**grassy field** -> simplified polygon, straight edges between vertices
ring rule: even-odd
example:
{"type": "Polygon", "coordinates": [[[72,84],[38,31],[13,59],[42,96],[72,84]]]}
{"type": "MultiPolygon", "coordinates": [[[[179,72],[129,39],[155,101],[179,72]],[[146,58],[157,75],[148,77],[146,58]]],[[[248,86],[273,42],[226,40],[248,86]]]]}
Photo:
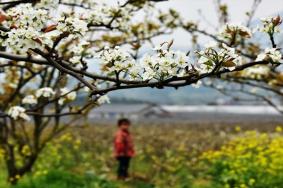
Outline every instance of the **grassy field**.
{"type": "MultiPolygon", "coordinates": [[[[210,188],[233,187],[246,188],[250,187],[259,188],[281,188],[283,184],[283,135],[281,125],[193,125],[185,124],[165,124],[135,125],[131,128],[135,139],[137,154],[132,162],[131,171],[132,178],[127,182],[117,181],[115,176],[116,162],[112,155],[112,146],[113,134],[116,129],[115,125],[95,125],[69,129],[69,131],[61,135],[48,145],[37,162],[32,173],[24,177],[19,177],[19,184],[14,188],[152,188],[210,188]]],[[[0,187],[9,188],[6,179],[3,162],[0,162],[0,187]]]]}

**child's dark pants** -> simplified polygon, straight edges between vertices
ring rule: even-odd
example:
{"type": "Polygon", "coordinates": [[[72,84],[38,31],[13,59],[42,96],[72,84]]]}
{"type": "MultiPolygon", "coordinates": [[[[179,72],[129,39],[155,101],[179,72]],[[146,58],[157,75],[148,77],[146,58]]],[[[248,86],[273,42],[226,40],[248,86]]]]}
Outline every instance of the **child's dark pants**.
{"type": "Polygon", "coordinates": [[[130,163],[131,157],[117,157],[117,159],[119,163],[118,169],[117,172],[118,178],[123,179],[128,177],[129,176],[128,171],[130,163]]]}

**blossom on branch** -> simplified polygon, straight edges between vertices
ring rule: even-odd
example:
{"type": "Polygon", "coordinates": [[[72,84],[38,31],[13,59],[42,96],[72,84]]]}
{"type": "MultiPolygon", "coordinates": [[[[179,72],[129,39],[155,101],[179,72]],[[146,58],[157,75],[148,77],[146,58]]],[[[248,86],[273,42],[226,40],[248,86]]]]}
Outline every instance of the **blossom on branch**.
{"type": "Polygon", "coordinates": [[[59,3],[59,0],[40,0],[37,4],[36,2],[36,7],[41,8],[48,9],[57,8],[59,3]]]}
{"type": "Polygon", "coordinates": [[[258,65],[256,66],[250,67],[241,72],[241,76],[254,79],[262,79],[268,77],[268,74],[269,76],[271,70],[269,69],[271,68],[265,65],[258,65]]]}
{"type": "Polygon", "coordinates": [[[70,92],[67,88],[61,88],[60,90],[60,94],[61,96],[58,102],[61,106],[62,105],[66,102],[70,101],[74,101],[75,100],[77,95],[75,91],[70,92]]]}
{"type": "Polygon", "coordinates": [[[71,16],[69,15],[68,19],[63,16],[58,20],[58,24],[56,28],[63,33],[65,32],[69,32],[73,34],[75,34],[84,35],[88,30],[87,24],[89,24],[86,21],[81,19],[77,17],[71,16]]]}
{"type": "Polygon", "coordinates": [[[200,88],[202,84],[202,81],[197,81],[196,83],[192,84],[192,87],[195,88],[200,88]]]}
{"type": "Polygon", "coordinates": [[[265,52],[258,55],[256,61],[271,61],[273,63],[281,63],[282,61],[282,55],[279,49],[275,48],[269,48],[265,49],[265,52]]]}
{"type": "Polygon", "coordinates": [[[155,48],[156,53],[152,56],[146,55],[143,56],[140,61],[140,65],[142,73],[142,76],[143,80],[151,80],[149,79],[163,80],[169,78],[173,76],[181,77],[186,75],[188,71],[188,70],[192,68],[191,64],[189,63],[189,59],[186,53],[180,51],[176,51],[168,49],[164,49],[164,46],[160,46],[162,47],[155,48]]]}
{"type": "Polygon", "coordinates": [[[222,44],[220,48],[214,45],[213,46],[209,46],[203,51],[196,52],[199,57],[198,62],[196,68],[200,73],[207,73],[215,69],[215,71],[225,68],[232,70],[237,66],[241,65],[243,61],[241,56],[237,53],[235,48],[232,48],[226,45],[227,44],[222,44]]]}
{"type": "Polygon", "coordinates": [[[18,106],[15,106],[11,107],[8,111],[8,115],[15,120],[21,119],[24,120],[29,121],[30,119],[30,117],[26,114],[26,110],[22,107],[18,106]]]}
{"type": "Polygon", "coordinates": [[[246,38],[250,38],[252,37],[252,33],[250,29],[242,25],[238,24],[226,24],[220,31],[220,36],[227,39],[234,40],[238,38],[236,37],[246,38]]]}
{"type": "Polygon", "coordinates": [[[107,103],[109,104],[110,102],[110,100],[108,96],[106,95],[102,95],[104,96],[99,96],[98,100],[97,101],[98,104],[101,105],[107,103]]]}
{"type": "Polygon", "coordinates": [[[37,100],[34,95],[27,95],[27,96],[23,98],[22,103],[25,104],[37,104],[37,100]]]}
{"type": "Polygon", "coordinates": [[[100,56],[101,60],[101,70],[111,75],[112,74],[118,73],[122,71],[126,71],[130,68],[133,67],[135,62],[131,55],[120,48],[121,47],[116,46],[115,48],[104,47],[106,48],[101,52],[100,56]]]}
{"type": "Polygon", "coordinates": [[[46,88],[42,88],[36,91],[36,97],[38,98],[42,97],[49,98],[55,95],[55,93],[52,88],[48,87],[44,87],[46,88]]]}
{"type": "Polygon", "coordinates": [[[261,19],[261,20],[263,24],[263,28],[260,29],[261,32],[264,32],[270,34],[279,33],[280,31],[279,26],[280,26],[282,22],[282,18],[280,16],[276,16],[276,17],[265,18],[261,19]]]}

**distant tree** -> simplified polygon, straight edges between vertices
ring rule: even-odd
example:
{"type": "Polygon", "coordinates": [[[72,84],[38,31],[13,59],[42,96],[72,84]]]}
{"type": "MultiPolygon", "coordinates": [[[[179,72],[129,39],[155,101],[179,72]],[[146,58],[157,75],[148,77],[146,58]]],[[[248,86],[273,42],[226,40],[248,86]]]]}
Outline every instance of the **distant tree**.
{"type": "Polygon", "coordinates": [[[33,166],[45,145],[67,127],[71,126],[75,119],[84,117],[90,109],[108,101],[106,94],[116,90],[149,87],[161,89],[165,87],[177,88],[189,85],[198,86],[203,78],[219,78],[226,74],[247,70],[251,67],[266,66],[273,68],[281,62],[281,53],[275,44],[273,35],[281,21],[280,17],[266,20],[264,27],[274,45],[262,53],[262,49],[247,40],[253,36],[249,26],[227,24],[227,8],[223,5],[219,6],[220,16],[220,22],[224,24],[220,34],[212,35],[200,29],[196,23],[184,20],[175,10],[171,9],[167,12],[162,12],[155,7],[155,3],[161,0],[128,0],[121,3],[116,2],[112,5],[96,0],[53,0],[20,0],[0,2],[2,10],[0,15],[1,47],[0,55],[1,59],[1,68],[0,145],[6,163],[9,183],[16,184],[20,177],[31,171],[33,166]],[[154,37],[170,33],[180,27],[193,34],[193,44],[197,42],[196,33],[204,34],[218,42],[208,44],[204,50],[196,50],[195,57],[189,58],[190,53],[172,50],[173,41],[165,42],[159,45],[154,46],[153,53],[149,53],[140,57],[140,52],[151,44],[154,37]],[[76,95],[86,96],[84,101],[76,102],[76,95]],[[273,27],[274,32],[266,30],[273,27]]]}

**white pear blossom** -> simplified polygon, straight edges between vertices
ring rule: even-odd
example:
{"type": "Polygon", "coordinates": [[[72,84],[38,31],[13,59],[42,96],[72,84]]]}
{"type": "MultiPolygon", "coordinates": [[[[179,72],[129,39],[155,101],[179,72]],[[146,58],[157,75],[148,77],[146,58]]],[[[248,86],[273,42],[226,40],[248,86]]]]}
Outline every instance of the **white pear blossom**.
{"type": "Polygon", "coordinates": [[[201,73],[207,73],[211,71],[215,68],[216,65],[222,65],[218,68],[226,68],[230,70],[232,70],[237,66],[241,65],[243,61],[242,57],[237,53],[235,48],[232,48],[226,45],[227,44],[223,44],[218,48],[217,46],[213,47],[210,47],[210,46],[203,51],[196,52],[199,57],[198,61],[195,68],[201,73]]]}
{"type": "Polygon", "coordinates": [[[248,28],[240,24],[227,24],[223,26],[220,31],[220,36],[222,36],[224,38],[232,39],[236,37],[237,35],[242,37],[243,38],[251,38],[252,36],[252,31],[248,28]]]}
{"type": "Polygon", "coordinates": [[[198,60],[198,61],[195,67],[197,71],[201,74],[207,73],[213,70],[214,66],[213,62],[211,60],[204,56],[201,56],[198,60]]]}
{"type": "MultiPolygon", "coordinates": [[[[29,49],[38,48],[44,50],[45,46],[46,45],[51,47],[55,39],[61,34],[65,32],[69,34],[69,39],[73,40],[76,39],[76,44],[73,49],[76,53],[72,56],[77,56],[70,60],[73,63],[78,63],[78,56],[80,56],[82,52],[82,47],[84,47],[84,42],[78,41],[78,39],[82,39],[88,30],[88,24],[87,20],[84,20],[80,15],[76,14],[68,15],[65,11],[65,13],[62,17],[56,18],[59,16],[51,16],[47,9],[54,7],[58,4],[58,0],[52,1],[40,0],[42,1],[37,2],[35,7],[29,3],[25,4],[21,4],[17,6],[13,7],[7,11],[6,15],[8,19],[3,23],[5,27],[12,29],[7,32],[1,32],[3,43],[9,50],[13,52],[22,54],[26,54],[29,49]]],[[[65,41],[67,40],[62,40],[60,44],[65,41]]]]}
{"type": "Polygon", "coordinates": [[[92,9],[93,10],[88,10],[84,16],[84,18],[88,20],[89,23],[96,24],[106,23],[108,21],[106,17],[105,18],[106,5],[102,4],[104,5],[94,5],[92,9]]]}
{"type": "Polygon", "coordinates": [[[270,73],[270,67],[265,65],[255,65],[257,66],[250,67],[246,69],[243,72],[242,70],[242,75],[245,77],[247,77],[255,79],[260,79],[264,77],[267,77],[270,73]]]}
{"type": "Polygon", "coordinates": [[[54,39],[58,37],[59,36],[61,32],[57,30],[53,30],[53,31],[46,32],[41,34],[41,38],[40,38],[42,43],[45,45],[50,46],[52,46],[54,42],[54,39]]]}
{"type": "Polygon", "coordinates": [[[40,9],[32,6],[32,5],[28,3],[29,4],[20,4],[8,10],[6,14],[10,19],[5,23],[10,29],[10,27],[17,28],[32,28],[35,30],[39,31],[43,28],[50,18],[49,15],[48,11],[44,9],[40,9]]]}
{"type": "Polygon", "coordinates": [[[70,92],[67,88],[61,88],[60,91],[60,95],[62,96],[59,100],[58,102],[61,106],[62,105],[67,101],[73,101],[75,100],[77,95],[75,91],[70,92]]]}
{"type": "MultiPolygon", "coordinates": [[[[93,52],[89,52],[91,51],[86,49],[89,49],[87,48],[89,44],[90,43],[84,40],[82,40],[78,43],[74,43],[74,44],[69,46],[69,53],[74,56],[69,59],[69,60],[72,64],[77,65],[75,64],[79,64],[81,63],[83,59],[83,55],[84,55],[88,54],[93,55],[93,52]]],[[[63,44],[64,46],[64,43],[63,44]]]]}
{"type": "Polygon", "coordinates": [[[254,87],[253,86],[250,90],[251,93],[256,94],[258,92],[258,88],[254,87]]]}
{"type": "Polygon", "coordinates": [[[158,17],[161,22],[165,25],[170,28],[173,28],[179,25],[180,23],[180,14],[176,11],[172,9],[170,9],[169,12],[164,12],[162,13],[161,11],[158,17]]]}
{"type": "Polygon", "coordinates": [[[85,92],[90,92],[90,88],[85,86],[83,89],[85,92]]]}
{"type": "Polygon", "coordinates": [[[2,32],[1,35],[7,38],[3,41],[3,45],[7,47],[11,51],[17,53],[24,54],[31,48],[43,48],[42,44],[44,43],[41,30],[45,27],[45,25],[49,20],[50,18],[48,14],[47,10],[35,8],[30,4],[21,4],[12,8],[7,11],[6,15],[9,19],[3,23],[5,27],[11,28],[11,30],[7,32],[2,32]]]}
{"type": "Polygon", "coordinates": [[[216,84],[216,89],[221,90],[225,89],[224,88],[224,86],[220,84],[218,84],[217,86],[216,84]]]}
{"type": "Polygon", "coordinates": [[[8,115],[15,120],[21,119],[24,120],[29,121],[30,119],[30,117],[26,114],[26,110],[23,107],[19,106],[15,106],[11,107],[8,111],[8,115]]]}
{"type": "Polygon", "coordinates": [[[282,62],[282,55],[279,49],[275,48],[267,48],[264,53],[259,54],[256,59],[256,61],[269,61],[269,60],[273,62],[274,63],[278,63],[282,62]]]}
{"type": "Polygon", "coordinates": [[[230,69],[234,69],[234,67],[242,65],[243,61],[243,58],[237,53],[235,48],[232,48],[226,45],[227,44],[222,44],[223,50],[221,50],[220,56],[225,59],[224,57],[227,56],[229,57],[225,60],[224,61],[223,66],[228,68],[230,69]]]}
{"type": "Polygon", "coordinates": [[[142,76],[143,80],[149,80],[154,78],[158,80],[166,79],[173,76],[177,76],[181,77],[185,75],[186,75],[187,69],[191,68],[191,64],[188,61],[188,56],[184,53],[180,51],[166,50],[165,51],[162,47],[160,47],[154,49],[158,51],[157,52],[156,54],[151,56],[146,54],[141,59],[139,63],[142,72],[142,76]]]}
{"type": "Polygon", "coordinates": [[[198,80],[200,81],[198,81],[190,86],[192,86],[192,87],[196,88],[200,88],[202,84],[202,81],[198,80]]]}
{"type": "Polygon", "coordinates": [[[145,69],[145,71],[142,76],[142,77],[144,81],[147,80],[151,80],[153,78],[155,78],[153,77],[157,74],[152,70],[154,69],[145,69]]]}
{"type": "Polygon", "coordinates": [[[211,86],[213,83],[211,79],[206,79],[204,83],[204,85],[209,86],[211,86]]]}
{"type": "Polygon", "coordinates": [[[120,47],[116,46],[114,49],[107,47],[102,51],[100,55],[101,63],[101,69],[107,73],[111,74],[117,72],[123,71],[127,71],[129,68],[133,67],[135,62],[131,55],[121,49],[120,47]]]}
{"type": "Polygon", "coordinates": [[[104,96],[100,96],[97,101],[98,104],[101,105],[106,103],[110,103],[110,100],[108,96],[106,95],[102,95],[104,96]]]}
{"type": "Polygon", "coordinates": [[[166,49],[162,45],[155,48],[156,53],[152,55],[146,54],[136,62],[134,60],[130,55],[122,50],[118,47],[115,47],[114,49],[106,47],[100,55],[101,59],[101,69],[108,74],[112,75],[118,72],[124,72],[128,74],[130,79],[135,80],[140,78],[145,81],[154,79],[159,80],[166,79],[175,76],[182,77],[186,75],[188,71],[192,66],[189,62],[187,54],[183,52],[166,49]]]}
{"type": "Polygon", "coordinates": [[[36,2],[36,7],[40,8],[49,9],[53,8],[57,8],[59,3],[59,0],[40,0],[37,4],[36,2]]]}
{"type": "Polygon", "coordinates": [[[70,32],[74,34],[78,34],[83,35],[88,31],[88,23],[84,20],[77,18],[79,17],[70,16],[67,18],[63,17],[58,20],[59,22],[57,26],[57,30],[61,31],[62,32],[70,32]]]}
{"type": "MultiPolygon", "coordinates": [[[[116,17],[116,18],[112,24],[115,27],[117,27],[125,31],[127,31],[129,28],[130,23],[129,21],[133,15],[132,12],[133,7],[130,5],[123,8],[122,8],[118,6],[105,6],[102,10],[103,13],[105,18],[112,18],[113,16],[116,17]]],[[[108,19],[107,21],[109,21],[108,19]]]]}
{"type": "Polygon", "coordinates": [[[114,16],[117,19],[112,20],[112,24],[110,24],[114,27],[120,28],[122,30],[127,31],[129,28],[130,24],[129,20],[133,14],[132,13],[133,7],[130,5],[127,6],[122,8],[120,6],[108,5],[104,3],[97,3],[93,5],[91,10],[87,11],[83,15],[84,18],[90,23],[95,24],[93,25],[105,24],[109,23],[114,16]]]}
{"type": "Polygon", "coordinates": [[[52,88],[48,87],[44,87],[46,88],[42,88],[36,91],[36,96],[37,98],[42,97],[49,98],[55,95],[55,93],[52,88]]]}
{"type": "Polygon", "coordinates": [[[260,29],[261,32],[270,33],[268,34],[278,33],[280,32],[280,28],[279,27],[282,22],[282,20],[280,16],[275,16],[277,17],[273,17],[265,18],[261,19],[262,23],[263,23],[263,27],[261,28],[260,29]]]}
{"type": "Polygon", "coordinates": [[[22,103],[25,104],[37,104],[37,100],[34,95],[27,95],[27,96],[23,98],[22,103]]]}
{"type": "Polygon", "coordinates": [[[81,62],[81,58],[83,57],[79,56],[74,56],[68,60],[70,61],[70,62],[74,64],[79,64],[81,62]]]}
{"type": "Polygon", "coordinates": [[[38,31],[37,31],[32,28],[24,28],[22,29],[12,29],[12,30],[8,32],[8,37],[3,43],[3,45],[9,48],[12,52],[19,53],[25,53],[31,48],[41,48],[41,43],[38,41],[41,40],[37,37],[40,35],[38,31]]]}

